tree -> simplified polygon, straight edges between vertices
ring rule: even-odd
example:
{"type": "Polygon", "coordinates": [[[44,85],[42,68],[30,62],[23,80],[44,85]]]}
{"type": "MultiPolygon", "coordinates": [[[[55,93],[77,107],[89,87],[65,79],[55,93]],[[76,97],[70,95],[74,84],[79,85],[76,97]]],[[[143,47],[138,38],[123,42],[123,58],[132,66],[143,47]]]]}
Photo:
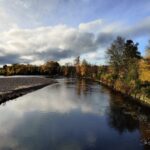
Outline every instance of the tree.
{"type": "Polygon", "coordinates": [[[75,75],[75,71],[76,73],[75,68],[72,64],[68,63],[66,63],[64,67],[63,65],[61,68],[63,73],[61,73],[65,76],[70,77],[74,77],[75,75]]]}
{"type": "Polygon", "coordinates": [[[3,66],[4,74],[5,75],[7,75],[7,70],[8,66],[6,65],[3,66]]]}
{"type": "Polygon", "coordinates": [[[82,62],[80,70],[81,72],[81,76],[87,76],[88,74],[88,70],[89,66],[87,61],[84,59],[82,62]]]}
{"type": "Polygon", "coordinates": [[[138,65],[139,67],[138,62],[140,58],[141,60],[141,54],[138,50],[138,43],[135,43],[131,40],[127,40],[125,43],[122,59],[123,61],[123,72],[124,76],[123,76],[126,81],[130,82],[132,80],[138,80],[139,76],[138,72],[139,68],[138,65]]]}
{"type": "Polygon", "coordinates": [[[114,40],[110,47],[110,49],[109,47],[106,53],[109,60],[110,67],[111,65],[114,70],[114,72],[117,76],[118,74],[123,62],[123,59],[122,59],[125,46],[125,39],[121,37],[117,37],[116,40],[114,40]]]}
{"type": "Polygon", "coordinates": [[[148,44],[146,48],[146,54],[149,59],[150,57],[150,41],[149,39],[148,44]]]}
{"type": "Polygon", "coordinates": [[[81,74],[80,69],[80,56],[76,57],[74,61],[75,61],[76,74],[78,76],[82,75],[81,74]]]}
{"type": "Polygon", "coordinates": [[[141,55],[139,51],[138,50],[138,43],[135,43],[131,40],[126,40],[125,42],[125,39],[121,37],[117,37],[117,39],[112,43],[110,47],[107,51],[107,55],[109,59],[109,65],[110,63],[109,69],[110,73],[107,74],[110,75],[111,84],[114,85],[115,85],[116,81],[120,82],[121,83],[127,87],[129,87],[136,84],[136,80],[140,79],[139,78],[139,59],[141,59],[141,55]]]}
{"type": "Polygon", "coordinates": [[[135,43],[131,40],[127,40],[125,43],[123,54],[123,58],[126,62],[127,61],[130,59],[137,58],[137,59],[141,59],[141,54],[138,50],[138,45],[140,44],[137,43],[133,44],[135,43]]]}
{"type": "Polygon", "coordinates": [[[75,65],[80,65],[80,56],[77,56],[74,61],[75,61],[75,65]]]}
{"type": "Polygon", "coordinates": [[[60,67],[59,63],[54,61],[49,61],[45,63],[41,68],[43,73],[46,74],[53,75],[57,75],[59,73],[60,67]]]}

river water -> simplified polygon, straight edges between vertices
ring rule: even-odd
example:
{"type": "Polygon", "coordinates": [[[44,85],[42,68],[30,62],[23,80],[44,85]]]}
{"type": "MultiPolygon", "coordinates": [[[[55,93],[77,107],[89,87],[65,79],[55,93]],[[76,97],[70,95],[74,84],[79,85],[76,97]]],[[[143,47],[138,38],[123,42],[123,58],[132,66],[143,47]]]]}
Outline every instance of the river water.
{"type": "Polygon", "coordinates": [[[51,85],[13,100],[7,102],[0,106],[0,150],[5,150],[79,150],[146,150],[150,149],[150,123],[149,110],[132,103],[120,95],[115,94],[105,87],[93,82],[83,80],[65,79],[59,79],[57,84],[51,85]]]}

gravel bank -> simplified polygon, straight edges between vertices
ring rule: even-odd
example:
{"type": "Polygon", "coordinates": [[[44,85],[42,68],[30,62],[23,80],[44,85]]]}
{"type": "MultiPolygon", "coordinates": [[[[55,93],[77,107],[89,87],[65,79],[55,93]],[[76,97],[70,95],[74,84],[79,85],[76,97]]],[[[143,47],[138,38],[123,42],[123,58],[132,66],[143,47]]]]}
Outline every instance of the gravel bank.
{"type": "Polygon", "coordinates": [[[9,78],[5,77],[7,78],[0,78],[0,103],[2,103],[8,100],[13,99],[20,96],[32,91],[39,89],[47,85],[49,85],[55,83],[56,83],[56,81],[52,79],[43,77],[12,77],[14,78],[7,77],[9,78]]]}

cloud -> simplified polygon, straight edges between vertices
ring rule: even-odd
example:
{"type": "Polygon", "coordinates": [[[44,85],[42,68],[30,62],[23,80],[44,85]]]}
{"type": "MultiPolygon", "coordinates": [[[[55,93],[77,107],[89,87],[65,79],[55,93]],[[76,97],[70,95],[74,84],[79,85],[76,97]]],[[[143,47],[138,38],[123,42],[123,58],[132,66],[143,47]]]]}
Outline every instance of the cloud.
{"type": "Polygon", "coordinates": [[[89,32],[94,32],[98,30],[100,30],[100,26],[103,25],[103,21],[101,19],[97,19],[99,20],[95,20],[87,23],[82,23],[79,25],[79,29],[83,31],[87,32],[91,31],[89,32]]]}
{"type": "Polygon", "coordinates": [[[97,37],[96,42],[97,44],[101,43],[101,47],[107,47],[109,43],[113,41],[113,40],[116,36],[116,34],[112,33],[108,33],[102,32],[104,33],[99,33],[99,35],[97,37]]]}
{"type": "Polygon", "coordinates": [[[10,54],[5,56],[0,56],[0,64],[9,64],[16,63],[17,60],[20,64],[21,62],[20,58],[19,60],[19,55],[14,54],[10,54]]]}
{"type": "MultiPolygon", "coordinates": [[[[73,26],[78,26],[78,24],[82,23],[81,27],[85,28],[84,26],[84,22],[90,22],[91,20],[95,20],[98,21],[99,19],[99,23],[100,25],[103,20],[108,20],[112,22],[112,20],[116,21],[120,20],[124,21],[133,22],[145,17],[149,15],[150,12],[149,7],[150,3],[149,0],[139,1],[135,0],[129,1],[131,0],[125,0],[120,2],[120,0],[105,0],[107,1],[101,0],[88,0],[77,0],[79,1],[73,0],[29,0],[0,0],[0,11],[2,8],[2,12],[5,13],[6,18],[10,18],[6,21],[16,24],[21,28],[33,28],[41,26],[45,26],[61,24],[65,24],[73,26]]],[[[90,26],[95,26],[95,21],[90,23],[89,27],[90,26]]],[[[0,23],[3,24],[3,21],[0,23]]],[[[0,18],[1,20],[1,15],[0,18]]]]}
{"type": "Polygon", "coordinates": [[[13,29],[9,31],[0,33],[1,38],[0,41],[0,54],[4,58],[0,60],[0,63],[5,63],[9,60],[10,63],[14,63],[15,61],[32,63],[32,61],[37,61],[42,59],[42,60],[46,61],[50,59],[57,60],[74,56],[77,56],[87,52],[94,51],[98,48],[98,44],[96,43],[95,36],[93,33],[86,32],[82,32],[81,30],[63,25],[57,25],[59,26],[47,27],[43,27],[32,29],[13,29]]]}
{"type": "Polygon", "coordinates": [[[15,24],[15,20],[14,22],[13,19],[5,12],[3,8],[0,8],[0,21],[1,19],[0,27],[0,31],[9,30],[7,29],[13,28],[17,28],[18,27],[16,23],[15,24]]]}
{"type": "Polygon", "coordinates": [[[99,58],[105,58],[104,53],[107,48],[114,39],[119,35],[129,38],[136,38],[144,36],[147,36],[150,31],[150,18],[145,18],[139,22],[135,25],[130,26],[122,23],[116,22],[109,23],[105,22],[100,19],[93,21],[85,23],[81,23],[78,27],[73,27],[62,24],[54,26],[46,26],[29,29],[25,29],[17,27],[7,31],[0,32],[0,64],[13,63],[35,63],[39,64],[40,62],[44,62],[50,60],[55,60],[63,62],[63,59],[71,58],[71,60],[75,57],[81,55],[88,56],[92,53],[94,53],[93,59],[94,61],[94,55],[96,60],[99,58]],[[96,55],[103,55],[99,57],[96,55]]]}
{"type": "Polygon", "coordinates": [[[125,36],[136,37],[145,36],[149,36],[150,30],[150,17],[148,17],[144,18],[145,19],[138,21],[140,22],[135,23],[137,24],[131,27],[127,27],[123,32],[123,34],[127,35],[125,36]]]}

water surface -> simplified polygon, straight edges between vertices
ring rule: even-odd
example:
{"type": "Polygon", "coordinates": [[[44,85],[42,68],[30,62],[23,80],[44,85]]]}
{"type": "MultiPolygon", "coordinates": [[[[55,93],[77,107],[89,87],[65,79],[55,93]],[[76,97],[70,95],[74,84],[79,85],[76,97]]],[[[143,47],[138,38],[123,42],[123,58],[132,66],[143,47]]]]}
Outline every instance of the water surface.
{"type": "Polygon", "coordinates": [[[0,149],[5,150],[49,150],[47,149],[56,150],[131,150],[146,150],[150,149],[149,145],[150,133],[150,121],[149,112],[143,108],[129,102],[121,96],[113,93],[108,89],[96,83],[84,80],[76,81],[77,80],[59,79],[59,83],[52,85],[7,102],[0,106],[0,149]]]}

